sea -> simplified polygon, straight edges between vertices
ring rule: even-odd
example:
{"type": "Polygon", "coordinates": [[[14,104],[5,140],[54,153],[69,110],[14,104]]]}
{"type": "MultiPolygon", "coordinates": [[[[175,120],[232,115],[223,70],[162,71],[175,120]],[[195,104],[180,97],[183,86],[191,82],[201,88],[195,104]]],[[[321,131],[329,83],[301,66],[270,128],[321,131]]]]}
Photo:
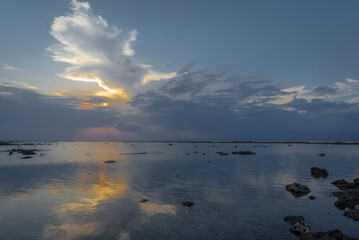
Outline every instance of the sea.
{"type": "Polygon", "coordinates": [[[20,142],[14,145],[0,146],[0,240],[76,239],[133,240],[154,239],[233,239],[294,240],[299,238],[289,231],[290,225],[282,219],[287,216],[303,216],[313,232],[337,229],[352,237],[359,237],[359,223],[343,216],[343,212],[333,205],[337,199],[330,194],[338,190],[331,182],[338,179],[352,180],[359,177],[359,145],[335,144],[280,143],[168,142],[20,142]],[[296,198],[284,188],[294,182],[307,185],[312,192],[306,196],[296,198]],[[325,168],[329,174],[327,178],[315,178],[311,176],[311,167],[325,168]],[[33,150],[37,154],[25,156],[18,152],[9,155],[11,149],[33,150]],[[257,153],[250,155],[231,154],[236,151],[249,151],[257,153]],[[185,206],[183,202],[193,202],[193,206],[185,206]],[[316,200],[309,200],[308,195],[314,195],[316,200]],[[229,153],[222,155],[217,152],[229,153]]]}

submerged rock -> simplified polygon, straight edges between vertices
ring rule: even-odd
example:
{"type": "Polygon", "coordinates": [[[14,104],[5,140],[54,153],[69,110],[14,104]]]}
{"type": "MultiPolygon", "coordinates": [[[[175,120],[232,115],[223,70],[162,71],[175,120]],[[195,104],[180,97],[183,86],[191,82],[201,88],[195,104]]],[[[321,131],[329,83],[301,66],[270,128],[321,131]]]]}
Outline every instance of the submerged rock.
{"type": "Polygon", "coordinates": [[[116,161],[114,160],[108,160],[103,163],[107,164],[116,163],[116,161]]]}
{"type": "Polygon", "coordinates": [[[150,200],[144,198],[144,200],[143,198],[140,202],[139,200],[140,203],[145,203],[149,201],[150,200]]]}
{"type": "Polygon", "coordinates": [[[319,156],[325,156],[325,153],[320,153],[319,156]]]}
{"type": "Polygon", "coordinates": [[[328,177],[328,173],[326,169],[321,169],[317,167],[312,167],[311,170],[311,176],[315,178],[319,178],[321,177],[326,178],[328,177]]]}
{"type": "Polygon", "coordinates": [[[189,207],[190,207],[194,205],[194,202],[186,201],[181,203],[183,204],[182,205],[189,207]]]}
{"type": "Polygon", "coordinates": [[[297,198],[300,197],[304,196],[311,192],[311,191],[308,186],[297,183],[293,183],[286,186],[286,190],[290,192],[293,196],[297,198]]]}
{"type": "Polygon", "coordinates": [[[24,156],[26,157],[21,157],[21,159],[31,159],[33,157],[29,156],[24,156]]]}
{"type": "Polygon", "coordinates": [[[257,153],[254,152],[248,151],[238,151],[236,152],[232,152],[232,154],[249,155],[253,155],[257,153]]]}
{"type": "Polygon", "coordinates": [[[311,194],[308,198],[311,200],[315,200],[317,198],[315,197],[312,195],[311,194]]]}

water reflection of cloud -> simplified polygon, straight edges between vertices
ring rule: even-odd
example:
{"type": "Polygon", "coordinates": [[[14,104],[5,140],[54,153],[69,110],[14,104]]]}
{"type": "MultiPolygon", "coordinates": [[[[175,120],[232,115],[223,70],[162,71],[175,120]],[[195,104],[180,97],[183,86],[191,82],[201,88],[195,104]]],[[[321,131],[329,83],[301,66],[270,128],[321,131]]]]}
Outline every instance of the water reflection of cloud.
{"type": "Polygon", "coordinates": [[[173,205],[168,204],[152,203],[149,202],[145,203],[140,203],[140,206],[142,210],[148,214],[152,215],[157,213],[170,214],[175,215],[176,213],[176,207],[173,205]]]}

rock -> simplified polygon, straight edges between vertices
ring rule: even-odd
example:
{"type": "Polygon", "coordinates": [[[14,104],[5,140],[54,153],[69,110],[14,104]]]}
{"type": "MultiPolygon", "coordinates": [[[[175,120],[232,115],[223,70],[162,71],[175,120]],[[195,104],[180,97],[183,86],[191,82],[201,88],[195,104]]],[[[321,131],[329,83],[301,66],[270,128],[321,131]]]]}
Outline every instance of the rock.
{"type": "Polygon", "coordinates": [[[353,182],[349,183],[343,179],[332,182],[335,186],[342,190],[341,192],[332,192],[333,196],[337,197],[339,199],[335,202],[335,206],[340,210],[344,210],[349,207],[349,210],[345,211],[343,215],[355,221],[359,221],[359,180],[358,178],[353,180],[353,182]]]}
{"type": "Polygon", "coordinates": [[[182,205],[189,207],[190,207],[194,205],[194,202],[186,201],[181,203],[183,204],[182,205]]]}
{"type": "Polygon", "coordinates": [[[202,153],[202,155],[207,155],[204,153],[202,153]]]}
{"type": "Polygon", "coordinates": [[[294,224],[290,229],[290,231],[296,235],[300,236],[307,233],[310,233],[310,227],[307,225],[306,224],[297,222],[297,223],[294,224]]]}
{"type": "Polygon", "coordinates": [[[143,198],[140,202],[139,200],[140,203],[145,203],[149,201],[150,200],[144,198],[144,200],[143,198]]]}
{"type": "Polygon", "coordinates": [[[336,229],[327,231],[328,232],[321,232],[311,233],[310,231],[310,227],[304,223],[304,217],[302,216],[288,216],[283,219],[283,220],[291,224],[292,226],[290,229],[290,231],[298,236],[299,236],[300,240],[359,240],[359,239],[349,237],[345,235],[339,230],[336,229]]]}
{"type": "Polygon", "coordinates": [[[4,141],[0,141],[0,146],[6,146],[13,145],[13,143],[11,142],[4,141]]]}
{"type": "Polygon", "coordinates": [[[288,216],[283,219],[284,221],[289,223],[289,224],[293,225],[297,223],[304,223],[304,217],[302,216],[288,216]]]}
{"type": "Polygon", "coordinates": [[[304,196],[311,192],[311,191],[308,186],[296,183],[294,183],[286,186],[286,190],[290,192],[293,196],[297,198],[300,197],[304,196]]]}
{"type": "Polygon", "coordinates": [[[103,163],[107,164],[116,163],[116,161],[114,160],[108,160],[103,163]]]}
{"type": "Polygon", "coordinates": [[[325,153],[320,153],[319,156],[325,156],[325,153]]]}
{"type": "Polygon", "coordinates": [[[174,145],[171,143],[167,145],[172,146],[174,145]]]}
{"type": "Polygon", "coordinates": [[[359,189],[359,178],[355,179],[354,179],[352,183],[349,183],[343,179],[339,180],[337,180],[331,183],[333,184],[337,187],[342,190],[357,189],[359,189]]]}
{"type": "Polygon", "coordinates": [[[248,151],[238,151],[236,152],[232,152],[232,154],[249,155],[253,155],[257,153],[254,152],[248,151]]]}
{"type": "Polygon", "coordinates": [[[30,149],[28,150],[22,149],[19,151],[17,151],[23,155],[36,155],[35,149],[30,149]]]}
{"type": "Polygon", "coordinates": [[[333,229],[335,230],[330,230],[326,232],[307,233],[300,236],[300,240],[358,240],[357,238],[353,238],[345,235],[339,230],[337,229],[333,229]]]}
{"type": "Polygon", "coordinates": [[[321,177],[326,178],[328,177],[328,173],[326,169],[321,169],[317,167],[312,167],[311,170],[311,176],[315,178],[317,178],[321,177]]]}
{"type": "Polygon", "coordinates": [[[359,210],[350,210],[352,209],[345,211],[343,215],[348,218],[353,219],[355,221],[359,221],[359,210]]]}
{"type": "Polygon", "coordinates": [[[228,155],[230,154],[226,153],[219,151],[221,152],[216,152],[216,154],[223,155],[228,155]]]}
{"type": "Polygon", "coordinates": [[[21,157],[21,159],[29,159],[33,157],[30,156],[24,156],[26,157],[21,157]]]}
{"type": "Polygon", "coordinates": [[[310,200],[315,200],[317,198],[311,195],[308,197],[310,200]]]}

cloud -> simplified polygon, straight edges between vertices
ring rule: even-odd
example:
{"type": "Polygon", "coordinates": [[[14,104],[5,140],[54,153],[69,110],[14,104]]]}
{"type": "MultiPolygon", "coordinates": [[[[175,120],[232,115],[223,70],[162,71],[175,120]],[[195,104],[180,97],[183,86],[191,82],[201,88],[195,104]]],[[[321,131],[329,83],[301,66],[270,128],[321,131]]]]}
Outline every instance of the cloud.
{"type": "Polygon", "coordinates": [[[273,81],[261,80],[257,77],[237,78],[233,77],[229,78],[221,74],[211,74],[206,71],[193,71],[159,83],[158,87],[134,96],[128,104],[132,107],[124,115],[120,116],[117,128],[122,131],[126,130],[136,133],[149,140],[158,139],[182,139],[243,140],[356,140],[356,134],[359,130],[355,120],[359,117],[359,105],[355,103],[348,103],[342,100],[327,98],[322,99],[313,97],[314,92],[301,87],[282,90],[279,83],[273,81]],[[273,102],[281,98],[284,102],[273,102]]]}
{"type": "Polygon", "coordinates": [[[3,69],[11,71],[24,71],[22,69],[14,67],[10,65],[6,64],[2,64],[2,69],[3,69]]]}
{"type": "MultiPolygon", "coordinates": [[[[68,63],[70,66],[65,69],[65,73],[58,75],[67,80],[95,83],[107,92],[101,95],[110,99],[114,99],[116,95],[120,94],[117,99],[121,98],[126,101],[132,94],[140,89],[141,82],[146,83],[150,81],[165,79],[175,76],[175,74],[158,73],[152,69],[151,65],[139,63],[135,63],[129,58],[135,54],[132,44],[136,41],[137,30],[125,31],[109,24],[103,17],[94,13],[89,3],[72,0],[70,12],[63,16],[55,17],[51,26],[50,33],[57,42],[47,49],[52,55],[53,61],[68,63]]],[[[96,95],[89,91],[88,95],[96,95]]]]}
{"type": "Polygon", "coordinates": [[[5,94],[0,94],[0,111],[3,113],[0,119],[0,127],[1,139],[6,140],[72,140],[76,139],[79,133],[89,128],[110,127],[116,122],[118,111],[107,111],[103,108],[95,108],[91,110],[83,110],[75,109],[73,105],[77,105],[76,99],[61,97],[52,97],[47,95],[41,94],[34,90],[14,87],[0,84],[0,92],[5,94]]]}

